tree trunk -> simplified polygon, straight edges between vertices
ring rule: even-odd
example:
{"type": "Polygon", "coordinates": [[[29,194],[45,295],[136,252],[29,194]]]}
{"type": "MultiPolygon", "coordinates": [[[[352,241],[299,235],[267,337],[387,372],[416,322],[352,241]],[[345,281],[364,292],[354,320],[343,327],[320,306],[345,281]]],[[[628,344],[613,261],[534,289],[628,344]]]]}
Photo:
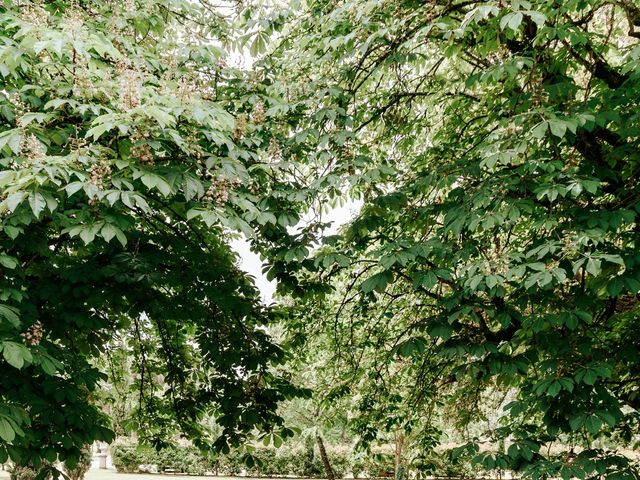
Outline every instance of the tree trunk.
{"type": "Polygon", "coordinates": [[[320,435],[317,435],[316,438],[321,458],[325,471],[327,480],[336,480],[335,474],[331,466],[326,450],[322,439],[320,435]]]}
{"type": "Polygon", "coordinates": [[[395,449],[395,480],[403,480],[404,470],[402,460],[403,450],[405,439],[404,434],[400,433],[396,434],[395,449]]]}

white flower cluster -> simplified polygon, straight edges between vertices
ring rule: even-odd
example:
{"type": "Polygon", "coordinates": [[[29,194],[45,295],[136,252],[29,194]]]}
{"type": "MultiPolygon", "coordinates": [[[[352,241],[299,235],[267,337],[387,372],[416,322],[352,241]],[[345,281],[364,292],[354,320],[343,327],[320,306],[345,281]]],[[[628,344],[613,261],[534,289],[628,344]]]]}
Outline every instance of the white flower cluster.
{"type": "Polygon", "coordinates": [[[97,187],[101,189],[104,187],[104,180],[111,172],[111,166],[104,162],[93,163],[89,168],[90,178],[91,183],[97,187]]]}
{"type": "Polygon", "coordinates": [[[149,136],[147,133],[143,133],[136,131],[131,137],[132,145],[130,151],[130,157],[135,158],[139,164],[149,166],[154,165],[155,162],[152,150],[148,143],[140,143],[149,136]]]}
{"type": "Polygon", "coordinates": [[[48,18],[48,12],[44,9],[31,3],[21,6],[20,14],[22,21],[36,28],[46,27],[48,18]]]}
{"type": "Polygon", "coordinates": [[[235,140],[240,140],[244,136],[246,132],[247,117],[244,113],[237,116],[235,122],[235,126],[232,135],[235,140]]]}
{"type": "Polygon", "coordinates": [[[136,71],[130,68],[125,68],[120,75],[120,92],[119,107],[123,110],[127,110],[139,107],[141,103],[142,87],[142,80],[140,74],[136,71]]]}
{"type": "Polygon", "coordinates": [[[41,341],[44,335],[44,331],[42,323],[39,320],[26,331],[21,334],[21,336],[25,344],[32,346],[38,345],[41,341]]]}
{"type": "Polygon", "coordinates": [[[32,162],[42,157],[46,154],[46,149],[44,145],[38,140],[36,136],[33,134],[25,138],[22,146],[22,150],[26,159],[32,162]]]}
{"type": "Polygon", "coordinates": [[[264,104],[260,101],[255,104],[255,105],[252,112],[251,119],[254,124],[260,124],[264,122],[264,115],[265,111],[264,108],[264,104]]]}
{"type": "Polygon", "coordinates": [[[269,146],[267,151],[270,161],[277,161],[282,159],[282,152],[280,147],[275,137],[272,136],[270,140],[269,146]]]}
{"type": "Polygon", "coordinates": [[[227,178],[216,176],[212,178],[212,182],[203,197],[203,201],[211,203],[215,205],[220,206],[227,202],[229,198],[229,193],[230,189],[238,187],[242,182],[238,179],[231,180],[227,178]]]}

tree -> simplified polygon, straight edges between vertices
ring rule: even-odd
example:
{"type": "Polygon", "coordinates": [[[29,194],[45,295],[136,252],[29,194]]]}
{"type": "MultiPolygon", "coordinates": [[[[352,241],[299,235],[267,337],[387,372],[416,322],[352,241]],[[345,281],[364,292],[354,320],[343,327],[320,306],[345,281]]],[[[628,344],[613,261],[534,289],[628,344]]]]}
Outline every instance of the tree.
{"type": "Polygon", "coordinates": [[[207,3],[176,0],[109,2],[59,1],[45,2],[4,2],[0,8],[1,62],[0,136],[1,192],[0,263],[2,267],[0,306],[0,460],[31,466],[59,459],[72,468],[85,444],[113,438],[107,418],[94,405],[95,390],[107,376],[93,365],[91,358],[102,355],[114,331],[127,332],[133,341],[143,424],[147,440],[161,447],[177,430],[203,448],[226,451],[256,430],[273,431],[283,424],[276,410],[278,401],[297,395],[298,389],[273,373],[271,366],[284,360],[286,354],[264,331],[274,314],[261,305],[251,279],[237,268],[227,241],[234,232],[263,236],[273,243],[287,239],[286,225],[297,220],[299,202],[288,197],[296,188],[265,161],[272,133],[263,126],[268,99],[263,99],[260,82],[227,65],[221,45],[231,34],[224,17],[207,3]],[[218,438],[200,422],[205,416],[215,417],[223,432],[218,438]],[[162,388],[158,389],[157,373],[163,373],[162,388]]]}
{"type": "MultiPolygon", "coordinates": [[[[344,411],[342,424],[350,429],[357,454],[374,459],[380,447],[393,446],[395,477],[399,479],[407,469],[418,470],[426,474],[457,476],[456,463],[433,455],[433,449],[445,438],[450,441],[455,432],[456,409],[444,410],[456,395],[451,395],[462,388],[462,383],[452,384],[450,362],[438,355],[437,342],[427,335],[416,337],[413,325],[415,321],[415,297],[402,298],[404,286],[390,287],[379,301],[374,303],[361,298],[359,292],[352,287],[367,269],[360,269],[355,272],[348,270],[332,277],[335,293],[327,297],[310,298],[300,302],[298,316],[288,319],[287,324],[297,349],[304,351],[295,356],[304,365],[299,369],[306,374],[296,383],[310,387],[314,393],[313,400],[322,408],[323,418],[344,411]]],[[[330,249],[316,255],[318,263],[335,255],[330,249]]]]}
{"type": "MultiPolygon", "coordinates": [[[[638,9],[632,2],[564,1],[455,2],[361,1],[299,3],[264,18],[286,18],[277,43],[268,52],[262,64],[279,72],[273,76],[283,85],[291,78],[305,78],[290,91],[291,103],[302,109],[294,139],[310,150],[307,167],[318,174],[313,185],[324,198],[347,191],[363,197],[366,204],[341,241],[332,238],[315,265],[307,261],[289,280],[291,292],[301,294],[300,284],[322,282],[330,273],[350,268],[354,301],[362,302],[363,320],[383,302],[412,304],[405,345],[417,345],[425,335],[435,342],[437,355],[451,364],[451,379],[479,394],[492,386],[517,392],[515,399],[504,406],[503,426],[485,432],[460,449],[472,453],[486,469],[509,468],[529,477],[637,477],[637,464],[621,453],[599,448],[598,440],[613,438],[622,445],[633,443],[638,417],[638,324],[639,260],[638,132],[635,123],[638,107],[638,9]],[[489,441],[497,448],[479,453],[479,443],[489,441]],[[565,451],[559,455],[549,453],[548,447],[557,444],[565,451]],[[321,269],[326,276],[312,278],[309,273],[321,269]]],[[[411,355],[417,376],[423,356],[411,355]]],[[[475,403],[460,403],[460,410],[474,412],[475,403]]],[[[281,28],[275,20],[268,28],[281,28]]]]}

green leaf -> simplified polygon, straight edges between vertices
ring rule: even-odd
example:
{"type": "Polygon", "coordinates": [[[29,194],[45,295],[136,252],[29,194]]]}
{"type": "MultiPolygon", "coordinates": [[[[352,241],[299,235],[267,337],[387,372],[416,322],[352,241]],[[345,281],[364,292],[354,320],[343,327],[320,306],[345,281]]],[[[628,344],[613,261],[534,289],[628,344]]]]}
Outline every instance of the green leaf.
{"type": "Polygon", "coordinates": [[[544,138],[548,129],[549,125],[548,122],[543,121],[538,124],[533,128],[531,132],[534,137],[540,139],[544,138]]]}
{"type": "Polygon", "coordinates": [[[0,438],[6,442],[11,442],[15,439],[16,433],[12,426],[6,418],[0,417],[0,438]]]}
{"type": "Polygon", "coordinates": [[[450,339],[453,333],[453,328],[450,324],[442,322],[444,323],[440,323],[434,324],[429,328],[429,335],[433,337],[437,337],[441,338],[446,341],[446,340],[450,339]]]}
{"type": "Polygon", "coordinates": [[[9,195],[5,201],[9,212],[13,213],[21,202],[22,202],[28,193],[21,191],[9,195]]]}
{"type": "Polygon", "coordinates": [[[14,269],[17,267],[18,263],[17,259],[8,255],[0,254],[0,265],[4,266],[6,268],[10,269],[14,269]]]}
{"type": "Polygon", "coordinates": [[[92,226],[82,226],[79,232],[80,239],[81,238],[85,244],[86,245],[90,244],[95,239],[96,231],[92,226]]]}
{"type": "Polygon", "coordinates": [[[183,188],[186,201],[189,201],[195,198],[197,199],[203,196],[205,192],[202,183],[196,178],[190,175],[186,175],[184,179],[184,184],[183,188]]]}
{"type": "Polygon", "coordinates": [[[426,272],[418,272],[414,273],[413,278],[413,285],[415,289],[421,287],[428,290],[432,289],[437,283],[437,277],[435,273],[431,271],[426,272]]]}
{"type": "Polygon", "coordinates": [[[513,31],[517,31],[523,19],[523,14],[519,12],[513,12],[504,16],[500,21],[500,27],[503,31],[507,26],[513,31]]]}
{"type": "Polygon", "coordinates": [[[565,122],[558,120],[550,120],[549,123],[549,128],[552,134],[557,137],[559,138],[563,138],[566,132],[567,128],[565,122]]]}
{"type": "Polygon", "coordinates": [[[148,173],[141,176],[141,181],[150,189],[155,188],[166,197],[171,193],[171,188],[169,184],[165,179],[155,174],[148,173]]]}
{"type": "Polygon", "coordinates": [[[553,397],[557,396],[561,389],[561,385],[559,381],[558,380],[554,380],[549,386],[547,389],[547,394],[553,397]]]}
{"type": "Polygon", "coordinates": [[[24,366],[25,362],[32,363],[33,358],[29,350],[24,346],[15,342],[5,341],[2,344],[3,348],[2,350],[4,359],[12,366],[20,370],[24,366]]]}
{"type": "Polygon", "coordinates": [[[527,11],[526,13],[538,27],[543,27],[546,21],[546,17],[543,13],[536,11],[527,11]]]}
{"type": "Polygon", "coordinates": [[[9,147],[13,154],[18,155],[20,154],[21,146],[23,138],[22,131],[21,129],[10,129],[0,133],[0,151],[5,145],[9,147]]]}
{"type": "Polygon", "coordinates": [[[594,276],[596,276],[600,273],[601,269],[601,264],[600,260],[590,257],[587,261],[586,268],[585,268],[587,272],[594,276]]]}
{"type": "Polygon", "coordinates": [[[39,218],[40,214],[46,206],[46,201],[43,195],[39,192],[32,192],[29,194],[28,201],[30,206],[33,213],[36,218],[39,218]]]}
{"type": "Polygon", "coordinates": [[[41,355],[39,359],[40,366],[45,373],[51,376],[55,375],[60,369],[62,369],[63,365],[52,357],[48,355],[41,355]]]}
{"type": "Polygon", "coordinates": [[[601,419],[605,421],[608,425],[612,427],[616,425],[617,421],[616,416],[609,412],[605,411],[601,411],[597,412],[597,414],[601,419]]]}
{"type": "Polygon", "coordinates": [[[414,345],[412,340],[407,340],[398,346],[398,352],[401,356],[406,357],[410,357],[414,350],[414,345]]]}
{"type": "Polygon", "coordinates": [[[380,292],[384,291],[388,283],[392,280],[393,276],[391,272],[386,270],[370,277],[364,281],[361,285],[361,290],[365,293],[369,293],[375,290],[375,291],[380,292]]]}
{"type": "Polygon", "coordinates": [[[598,433],[602,425],[602,423],[601,419],[594,415],[588,416],[585,422],[585,426],[590,433],[594,434],[598,433]]]}
{"type": "Polygon", "coordinates": [[[0,316],[2,317],[10,323],[17,328],[20,326],[20,321],[18,315],[18,310],[14,308],[4,304],[0,304],[0,316]]]}
{"type": "Polygon", "coordinates": [[[570,418],[569,423],[572,430],[572,431],[576,431],[583,426],[585,422],[585,418],[584,415],[577,415],[577,416],[570,418]]]}
{"type": "Polygon", "coordinates": [[[105,223],[101,230],[100,229],[100,234],[106,242],[110,242],[112,238],[116,237],[123,246],[125,246],[127,242],[126,236],[125,235],[120,228],[113,224],[105,223]]]}

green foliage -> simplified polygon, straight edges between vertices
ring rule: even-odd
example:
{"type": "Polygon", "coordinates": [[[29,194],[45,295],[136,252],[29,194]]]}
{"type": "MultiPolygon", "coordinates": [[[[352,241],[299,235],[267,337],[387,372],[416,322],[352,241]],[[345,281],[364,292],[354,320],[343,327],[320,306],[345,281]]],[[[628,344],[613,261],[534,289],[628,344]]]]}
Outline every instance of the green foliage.
{"type": "MultiPolygon", "coordinates": [[[[107,419],[93,403],[109,365],[108,352],[132,359],[121,382],[132,407],[113,428],[139,430],[144,441],[161,448],[179,431],[202,450],[225,453],[257,432],[275,446],[291,435],[277,408],[281,401],[308,393],[292,385],[284,363],[290,355],[267,334],[276,319],[286,324],[288,346],[319,345],[321,352],[300,358],[313,361],[317,371],[298,370],[318,391],[307,428],[326,428],[332,419],[348,419],[362,450],[395,439],[395,466],[433,472],[433,455],[448,423],[463,437],[439,470],[463,471],[471,461],[488,471],[507,469],[529,478],[638,477],[637,460],[599,445],[635,446],[639,421],[640,209],[639,169],[640,13],[632,1],[415,2],[362,0],[247,4],[232,24],[206,1],[56,2],[4,2],[0,8],[0,355],[0,458],[30,467],[57,460],[75,466],[86,443],[114,438],[107,419]],[[290,308],[263,308],[250,278],[238,270],[227,242],[241,231],[268,262],[264,271],[292,299],[290,308]],[[298,226],[308,206],[342,203],[348,197],[364,202],[356,219],[340,235],[319,239],[325,225],[318,217],[298,226]],[[221,44],[247,46],[255,61],[251,73],[228,67],[221,44]]],[[[279,462],[274,452],[252,455],[243,452],[242,463],[260,472],[279,462]]],[[[165,465],[202,458],[166,449],[165,465]]],[[[125,465],[135,465],[137,452],[122,453],[125,465]]]]}
{"type": "Polygon", "coordinates": [[[285,360],[285,353],[264,331],[274,314],[262,306],[251,279],[238,269],[228,243],[234,231],[261,238],[265,248],[291,241],[285,227],[298,218],[302,198],[292,180],[265,161],[273,132],[264,127],[265,111],[269,106],[263,85],[225,63],[225,52],[217,45],[229,36],[229,24],[207,4],[180,0],[139,0],[131,2],[3,2],[0,8],[0,260],[0,463],[9,459],[21,465],[38,465],[42,459],[76,464],[84,444],[114,439],[108,418],[94,405],[95,392],[107,377],[94,358],[106,355],[113,337],[128,339],[139,396],[136,427],[148,442],[161,446],[179,430],[203,449],[227,451],[257,431],[280,431],[282,420],[276,412],[278,402],[300,391],[272,372],[272,366],[285,360]],[[203,418],[216,418],[220,429],[216,434],[204,425],[203,418]]]}
{"type": "Polygon", "coordinates": [[[307,335],[309,321],[332,341],[328,362],[342,381],[334,389],[359,398],[354,426],[366,444],[400,429],[428,441],[418,449],[427,452],[443,439],[436,432],[443,418],[460,429],[473,460],[490,471],[497,466],[530,478],[606,476],[636,478],[638,462],[619,451],[599,449],[599,442],[615,437],[621,446],[633,447],[639,405],[638,337],[630,329],[638,324],[640,287],[638,157],[639,15],[634,2],[565,1],[467,2],[383,2],[356,0],[307,4],[293,3],[263,18],[287,18],[279,40],[265,55],[261,65],[274,71],[282,85],[299,76],[305,84],[292,87],[291,99],[302,112],[296,124],[296,139],[309,151],[307,164],[316,174],[314,185],[323,200],[348,195],[364,200],[357,218],[337,237],[329,238],[311,261],[300,263],[294,280],[280,279],[298,300],[301,313],[289,326],[307,335]],[[585,449],[569,464],[542,448],[552,444],[585,449]],[[484,464],[478,449],[483,442],[491,444],[493,464],[484,464]],[[335,293],[322,298],[313,295],[328,289],[315,287],[331,278],[335,293]]]}
{"type": "MultiPolygon", "coordinates": [[[[300,477],[322,477],[322,466],[319,456],[315,455],[311,469],[306,466],[306,450],[297,446],[289,446],[285,448],[253,448],[246,452],[235,451],[229,454],[212,457],[206,455],[194,447],[170,447],[158,451],[153,448],[133,445],[115,445],[111,447],[113,463],[118,472],[133,473],[155,469],[160,472],[169,470],[179,473],[186,473],[192,475],[203,475],[207,472],[212,472],[218,475],[234,476],[244,472],[248,476],[267,477],[291,476],[300,477]]],[[[328,449],[336,473],[340,478],[355,468],[362,472],[368,467],[375,471],[374,461],[366,462],[353,460],[348,448],[328,449]]]]}
{"type": "Polygon", "coordinates": [[[91,447],[87,445],[82,448],[80,457],[78,460],[77,465],[73,468],[65,468],[65,472],[70,480],[83,480],[85,476],[91,467],[92,457],[93,457],[91,447]]]}
{"type": "Polygon", "coordinates": [[[193,447],[170,447],[158,451],[150,447],[131,445],[113,445],[111,449],[113,465],[119,473],[137,473],[141,471],[141,466],[148,470],[152,465],[160,472],[167,470],[194,475],[202,475],[208,471],[212,471],[214,463],[208,457],[199,450],[193,447]]]}

